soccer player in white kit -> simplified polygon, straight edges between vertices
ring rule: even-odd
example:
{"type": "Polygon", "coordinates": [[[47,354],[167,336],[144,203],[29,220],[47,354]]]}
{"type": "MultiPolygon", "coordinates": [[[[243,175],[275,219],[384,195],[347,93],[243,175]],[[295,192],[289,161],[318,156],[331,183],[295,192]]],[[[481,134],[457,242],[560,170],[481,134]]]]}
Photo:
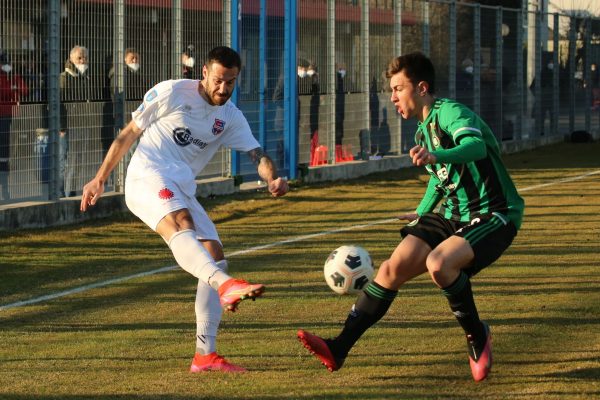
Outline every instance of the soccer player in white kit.
{"type": "Polygon", "coordinates": [[[232,364],[216,353],[216,336],[223,309],[234,312],[241,300],[259,297],[264,292],[264,285],[233,278],[227,274],[227,264],[216,228],[195,196],[196,186],[195,178],[202,170],[221,146],[246,152],[256,164],[259,176],[268,183],[268,191],[276,197],[286,194],[288,190],[287,180],[278,177],[274,163],[263,151],[251,132],[247,121],[239,109],[230,101],[241,66],[241,60],[237,52],[228,47],[220,46],[211,50],[203,67],[202,81],[184,79],[161,82],[147,92],[141,105],[132,114],[132,120],[115,139],[95,177],[84,186],[80,209],[84,211],[95,204],[104,191],[104,185],[110,174],[137,139],[141,138],[128,167],[125,185],[125,201],[130,210],[163,238],[170,248],[179,266],[199,279],[195,304],[197,328],[196,352],[190,368],[191,372],[218,370],[229,372],[244,372],[244,368],[232,364]]]}

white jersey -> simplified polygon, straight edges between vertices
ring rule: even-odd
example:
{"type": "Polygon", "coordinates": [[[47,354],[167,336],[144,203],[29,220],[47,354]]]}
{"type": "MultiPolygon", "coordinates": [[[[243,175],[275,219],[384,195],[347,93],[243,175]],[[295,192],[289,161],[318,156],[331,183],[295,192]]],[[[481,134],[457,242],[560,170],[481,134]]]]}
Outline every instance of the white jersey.
{"type": "Polygon", "coordinates": [[[142,103],[137,110],[132,113],[133,122],[144,131],[129,165],[127,173],[127,179],[137,179],[156,175],[168,177],[192,190],[191,185],[195,188],[195,177],[201,172],[221,146],[240,151],[247,152],[260,146],[252,134],[247,121],[240,110],[230,100],[222,106],[212,106],[201,97],[198,91],[199,80],[182,79],[162,81],[147,92],[142,103]]]}

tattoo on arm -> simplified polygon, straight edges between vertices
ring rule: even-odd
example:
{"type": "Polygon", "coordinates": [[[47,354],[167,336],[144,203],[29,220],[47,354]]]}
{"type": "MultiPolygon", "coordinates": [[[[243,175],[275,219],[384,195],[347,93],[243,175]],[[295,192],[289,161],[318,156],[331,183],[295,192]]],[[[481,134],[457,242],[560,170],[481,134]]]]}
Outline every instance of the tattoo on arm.
{"type": "Polygon", "coordinates": [[[257,147],[257,148],[251,150],[247,153],[254,164],[259,164],[262,158],[266,156],[265,152],[264,151],[261,147],[257,147]]]}

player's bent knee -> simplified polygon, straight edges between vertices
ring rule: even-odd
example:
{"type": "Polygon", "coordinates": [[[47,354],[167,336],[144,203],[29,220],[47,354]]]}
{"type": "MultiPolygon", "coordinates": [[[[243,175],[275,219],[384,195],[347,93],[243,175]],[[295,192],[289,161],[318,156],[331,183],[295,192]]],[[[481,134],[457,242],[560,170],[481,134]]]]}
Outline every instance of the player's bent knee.
{"type": "Polygon", "coordinates": [[[428,256],[426,260],[426,264],[427,270],[433,282],[440,286],[445,280],[446,271],[445,270],[445,259],[440,254],[433,251],[428,256]]]}
{"type": "Polygon", "coordinates": [[[389,289],[396,290],[406,281],[402,275],[400,266],[394,266],[389,259],[382,262],[378,270],[377,275],[375,280],[379,283],[385,287],[389,289]]]}

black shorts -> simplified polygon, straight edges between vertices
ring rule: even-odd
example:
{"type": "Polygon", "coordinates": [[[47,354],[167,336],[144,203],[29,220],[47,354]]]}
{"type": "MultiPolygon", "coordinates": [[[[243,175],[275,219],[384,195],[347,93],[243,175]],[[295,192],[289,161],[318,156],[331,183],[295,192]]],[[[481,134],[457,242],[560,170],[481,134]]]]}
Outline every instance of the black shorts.
{"type": "Polygon", "coordinates": [[[471,246],[474,253],[474,260],[472,266],[463,270],[468,276],[472,276],[497,260],[510,245],[517,234],[517,230],[514,224],[504,215],[496,213],[481,215],[470,222],[461,222],[449,220],[437,213],[427,213],[402,228],[400,232],[403,238],[410,234],[423,240],[433,249],[449,237],[454,235],[465,238],[471,246]]]}

